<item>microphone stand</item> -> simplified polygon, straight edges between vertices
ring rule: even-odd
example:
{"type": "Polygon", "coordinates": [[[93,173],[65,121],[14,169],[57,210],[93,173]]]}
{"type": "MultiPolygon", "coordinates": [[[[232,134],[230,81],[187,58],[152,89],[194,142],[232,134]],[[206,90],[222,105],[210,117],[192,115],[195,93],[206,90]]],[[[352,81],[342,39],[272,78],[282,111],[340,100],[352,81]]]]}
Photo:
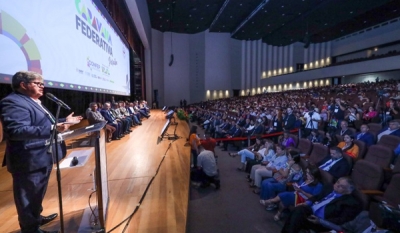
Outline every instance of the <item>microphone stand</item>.
{"type": "Polygon", "coordinates": [[[53,154],[52,147],[53,149],[53,145],[55,142],[55,157],[57,172],[56,170],[57,178],[58,196],[59,202],[60,222],[60,233],[64,233],[64,225],[63,210],[62,199],[61,178],[59,163],[58,144],[58,137],[56,133],[57,129],[57,125],[61,106],[58,102],[57,104],[57,109],[54,126],[53,130],[51,135],[49,148],[48,151],[49,153],[53,154]]]}

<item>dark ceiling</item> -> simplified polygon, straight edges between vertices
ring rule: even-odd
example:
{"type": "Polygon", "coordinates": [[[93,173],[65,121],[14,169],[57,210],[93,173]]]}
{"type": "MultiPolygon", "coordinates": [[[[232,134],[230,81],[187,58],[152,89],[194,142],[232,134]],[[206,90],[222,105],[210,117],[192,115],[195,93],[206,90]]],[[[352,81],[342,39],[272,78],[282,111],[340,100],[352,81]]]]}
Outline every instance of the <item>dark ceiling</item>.
{"type": "Polygon", "coordinates": [[[291,44],[297,41],[304,42],[308,40],[312,43],[326,42],[396,18],[400,17],[400,0],[147,0],[152,28],[164,32],[174,32],[190,34],[198,33],[208,29],[212,32],[219,32],[230,33],[232,38],[240,40],[260,40],[270,45],[281,46],[291,44]]]}

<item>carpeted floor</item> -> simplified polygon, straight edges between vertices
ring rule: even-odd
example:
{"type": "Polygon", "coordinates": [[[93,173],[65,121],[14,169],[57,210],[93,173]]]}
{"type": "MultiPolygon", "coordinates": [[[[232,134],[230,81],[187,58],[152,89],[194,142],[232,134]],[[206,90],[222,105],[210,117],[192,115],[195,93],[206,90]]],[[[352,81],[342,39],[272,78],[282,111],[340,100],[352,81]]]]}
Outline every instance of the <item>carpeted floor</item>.
{"type": "MultiPolygon", "coordinates": [[[[283,225],[282,221],[276,222],[272,219],[276,211],[266,211],[264,207],[259,204],[259,196],[253,193],[245,177],[248,174],[235,170],[240,164],[240,158],[237,156],[233,158],[229,156],[227,151],[221,151],[221,147],[216,147],[216,153],[218,156],[218,166],[220,171],[221,189],[217,191],[213,185],[204,189],[191,186],[190,191],[190,197],[188,214],[187,233],[253,233],[264,232],[275,233],[280,232],[283,225]]],[[[231,152],[237,149],[231,146],[227,150],[231,152]]],[[[199,132],[201,136],[203,132],[199,132]]]]}

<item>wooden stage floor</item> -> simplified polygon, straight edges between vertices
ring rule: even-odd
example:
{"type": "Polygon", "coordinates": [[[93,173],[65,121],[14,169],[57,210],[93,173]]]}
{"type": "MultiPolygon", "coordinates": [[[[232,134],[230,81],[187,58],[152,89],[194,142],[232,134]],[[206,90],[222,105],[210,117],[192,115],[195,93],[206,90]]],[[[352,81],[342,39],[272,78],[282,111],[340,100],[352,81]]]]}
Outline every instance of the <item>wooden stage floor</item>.
{"type": "MultiPolygon", "coordinates": [[[[143,195],[152,177],[155,177],[147,192],[139,208],[127,225],[127,221],[111,232],[144,233],[182,233],[186,232],[186,228],[189,192],[190,150],[185,145],[189,130],[187,123],[176,118],[178,123],[175,133],[181,138],[175,141],[165,139],[157,145],[157,139],[166,121],[164,113],[159,110],[152,110],[150,119],[143,119],[143,125],[132,128],[133,132],[118,141],[114,141],[106,144],[109,196],[110,196],[106,224],[106,232],[108,232],[132,214],[143,195]],[[156,171],[165,154],[165,157],[156,176],[156,171]]],[[[77,232],[84,216],[83,212],[88,206],[89,195],[92,193],[93,183],[94,156],[92,154],[85,166],[65,169],[61,170],[65,233],[77,232]]],[[[19,232],[18,220],[12,194],[12,185],[11,176],[3,166],[0,170],[0,232],[19,232]]],[[[43,215],[59,212],[56,174],[54,170],[51,175],[49,186],[43,205],[44,209],[43,215]]],[[[59,230],[59,217],[42,229],[46,230],[59,230]]],[[[0,145],[0,161],[3,160],[5,144],[3,141],[0,145]]],[[[173,133],[175,126],[171,125],[167,132],[173,133]]],[[[75,147],[76,142],[68,142],[69,146],[75,147]]],[[[95,204],[94,194],[90,203],[95,204]]]]}

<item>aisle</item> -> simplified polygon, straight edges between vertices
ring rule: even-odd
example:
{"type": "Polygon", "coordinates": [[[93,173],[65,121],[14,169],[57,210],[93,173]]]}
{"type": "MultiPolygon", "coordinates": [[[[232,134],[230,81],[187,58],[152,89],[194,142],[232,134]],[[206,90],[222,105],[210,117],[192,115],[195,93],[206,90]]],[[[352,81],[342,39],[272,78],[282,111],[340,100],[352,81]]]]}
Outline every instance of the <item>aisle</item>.
{"type": "MultiPolygon", "coordinates": [[[[240,159],[238,156],[233,158],[228,156],[228,152],[222,151],[217,145],[216,152],[218,156],[218,166],[220,171],[221,189],[217,190],[212,186],[205,189],[190,187],[190,197],[188,215],[188,233],[202,233],[206,232],[213,233],[263,233],[268,232],[275,233],[281,230],[283,223],[274,221],[273,216],[275,212],[266,211],[259,203],[259,196],[253,193],[245,177],[247,173],[237,171],[236,169],[240,164],[240,159]]],[[[203,132],[198,131],[199,135],[203,135],[203,132]]],[[[235,150],[230,145],[230,151],[235,150]]]]}

